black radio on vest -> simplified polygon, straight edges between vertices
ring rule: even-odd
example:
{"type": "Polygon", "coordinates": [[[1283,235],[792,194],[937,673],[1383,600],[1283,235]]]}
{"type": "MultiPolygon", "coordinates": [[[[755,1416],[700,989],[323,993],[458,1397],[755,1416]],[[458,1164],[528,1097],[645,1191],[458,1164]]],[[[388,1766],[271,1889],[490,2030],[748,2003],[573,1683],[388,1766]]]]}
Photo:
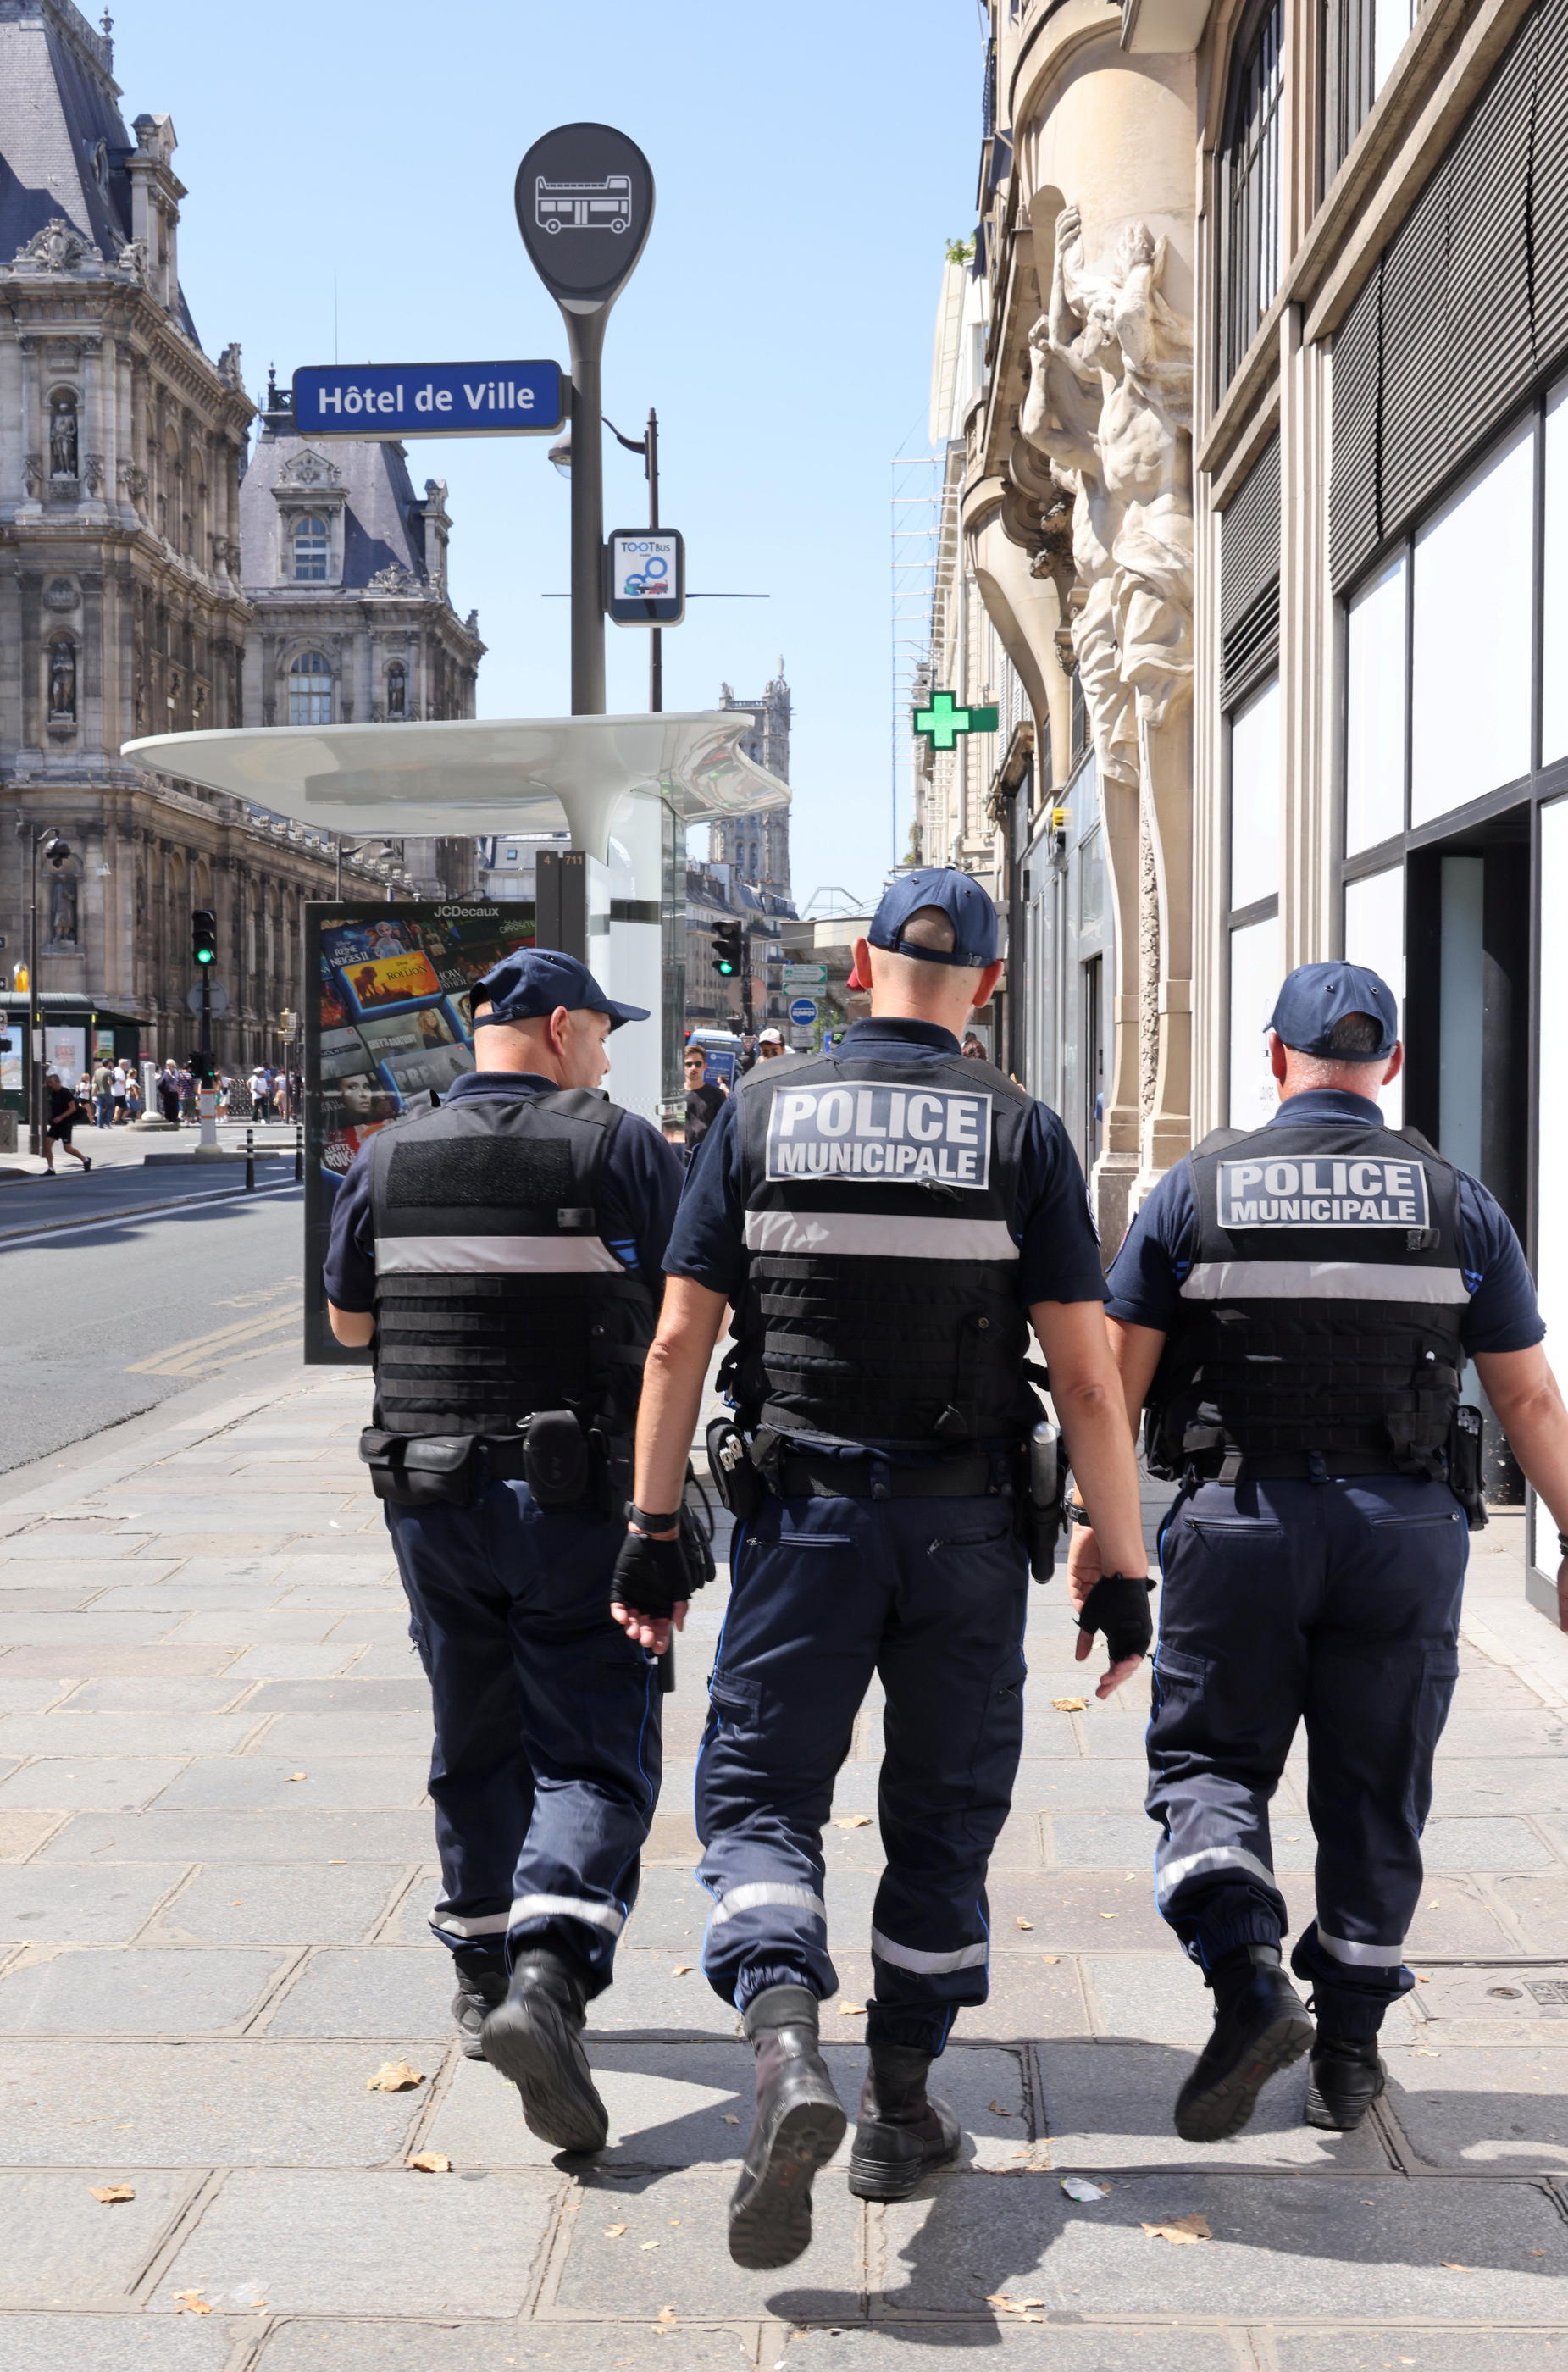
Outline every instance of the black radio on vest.
{"type": "Polygon", "coordinates": [[[578,1499],[595,1480],[623,1498],[640,1378],[656,1317],[651,1292],[606,1243],[598,1200],[605,1156],[624,1114],[596,1093],[570,1088],[529,1099],[461,1099],[385,1130],[372,1143],[371,1202],[376,1259],[376,1424],[362,1446],[381,1495],[469,1497],[479,1481],[473,1445],[484,1441],[483,1468],[492,1479],[526,1474],[545,1505],[578,1499]],[[526,1441],[529,1419],[548,1413],[565,1422],[541,1425],[531,1464],[526,1441]],[[584,1440],[580,1464],[563,1437],[575,1419],[584,1440]],[[449,1469],[457,1481],[444,1491],[436,1478],[449,1469]]]}
{"type": "Polygon", "coordinates": [[[1012,1231],[1021,1151],[1032,1099],[998,1073],[962,1059],[830,1057],[792,1064],[779,1079],[759,1068],[738,1091],[749,1279],[738,1318],[736,1399],[748,1423],[779,1435],[808,1434],[819,1439],[954,1446],[1025,1439],[1040,1413],[1024,1378],[1028,1322],[1016,1291],[1018,1247],[1012,1231]]]}
{"type": "Polygon", "coordinates": [[[1180,1287],[1184,1321],[1169,1340],[1150,1399],[1149,1471],[1165,1476],[1214,1472],[1237,1453],[1254,1477],[1304,1475],[1314,1452],[1341,1474],[1384,1471],[1442,1476],[1459,1391],[1461,1313],[1469,1300],[1458,1240],[1457,1171],[1417,1133],[1320,1120],[1295,1126],[1279,1122],[1249,1134],[1218,1131],[1189,1157],[1197,1221],[1192,1267],[1180,1287]]]}

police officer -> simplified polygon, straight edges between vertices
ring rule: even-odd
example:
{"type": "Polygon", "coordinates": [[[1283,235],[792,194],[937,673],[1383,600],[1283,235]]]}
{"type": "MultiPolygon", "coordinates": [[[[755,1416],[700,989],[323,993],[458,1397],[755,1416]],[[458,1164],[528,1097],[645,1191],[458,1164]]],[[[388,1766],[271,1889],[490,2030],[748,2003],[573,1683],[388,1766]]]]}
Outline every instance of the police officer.
{"type": "MultiPolygon", "coordinates": [[[[1136,1217],[1110,1272],[1112,1331],[1132,1423],[1147,1400],[1150,1469],[1180,1479],[1161,1538],[1163,1588],[1148,1746],[1159,1907],[1214,1994],[1214,2033],[1176,2102],[1175,2128],[1186,2141],[1221,2141],[1243,2128],[1267,2076],[1311,2049],[1308,2123],[1352,2131],[1385,2083],[1376,2039],[1387,2007],[1412,1984],[1402,1946],[1422,1882],[1421,1832],[1431,1800],[1433,1759],[1454,1687],[1469,1514],[1481,1521],[1478,1413],[1460,1408],[1460,1368],[1470,1358],[1521,1464],[1561,1525],[1568,1522],[1568,1419],[1539,1346],[1544,1330],[1517,1238],[1493,1197],[1411,1130],[1390,1131],[1375,1099],[1401,1068],[1395,997],[1376,972],[1338,961],[1303,966],[1283,984],[1268,1043],[1281,1108],[1260,1130],[1217,1132],[1166,1175],[1136,1217]],[[1307,1729],[1309,1813],[1318,1843],[1315,1918],[1294,1947],[1291,1968],[1314,1989],[1305,2006],[1280,1965],[1286,1909],[1272,1867],[1268,1808],[1299,1720],[1307,1729]]],[[[1069,1560],[1075,1591],[1093,1584],[1100,1543],[1079,1530],[1069,1560]]]]}
{"type": "Polygon", "coordinates": [[[728,1304],[736,1310],[733,1395],[754,1513],[739,1521],[696,1790],[703,1880],[714,1900],[703,1951],[709,1982],[742,2012],[756,2060],[757,2114],[730,2213],[730,2254],[748,2267],[788,2263],[809,2241],[811,2177],[838,2146],[847,2122],[819,2050],[819,2005],[838,1984],[827,1945],[820,1833],[855,1715],[874,1673],[887,1692],[879,1808],[886,1865],[873,1912],[869,2063],[849,2173],[856,2196],[896,2200],[959,2146],[957,2121],[925,2088],[958,2010],[987,1996],[989,1855],[1007,1811],[1021,1741],[1028,1555],[1018,1524],[1019,1453],[1041,1414],[1024,1373],[1028,1321],[1040,1335],[1077,1476],[1101,1523],[1109,1571],[1083,1620],[1108,1632],[1117,1679],[1132,1669],[1151,1632],[1136,1478],[1103,1316],[1104,1279],[1079,1168],[1059,1119],[993,1068],[961,1057],[958,1034],[998,981],[996,911],[977,881],[938,868],[903,877],[882,898],[851,984],[870,986],[873,1010],[828,1055],[758,1065],[718,1116],[693,1165],[666,1262],[668,1279],[639,1424],[636,1506],[617,1576],[622,1621],[654,1645],[681,1586],[672,1523],[710,1355],[728,1304]]]}
{"type": "Polygon", "coordinates": [[[333,1331],[345,1343],[376,1343],[376,1424],[363,1439],[412,1610],[411,1632],[432,1685],[436,1734],[431,1779],[443,1884],[430,1924],[457,1962],[455,2013],[469,2057],[487,2057],[518,2086],[528,2127],[558,2148],[590,2151],[603,2145],[607,2123],[580,2040],[586,2003],[610,1984],[615,1942],[632,1908],[660,1776],[656,1668],[609,1616],[609,1593],[630,1481],[631,1433],[682,1170],[654,1128],[595,1093],[609,1068],[608,1034],[647,1012],[613,1002],[572,956],[537,949],[506,956],[473,989],[475,1071],[459,1077],[442,1104],[382,1129],[357,1157],[336,1195],[324,1278],[333,1331]]]}

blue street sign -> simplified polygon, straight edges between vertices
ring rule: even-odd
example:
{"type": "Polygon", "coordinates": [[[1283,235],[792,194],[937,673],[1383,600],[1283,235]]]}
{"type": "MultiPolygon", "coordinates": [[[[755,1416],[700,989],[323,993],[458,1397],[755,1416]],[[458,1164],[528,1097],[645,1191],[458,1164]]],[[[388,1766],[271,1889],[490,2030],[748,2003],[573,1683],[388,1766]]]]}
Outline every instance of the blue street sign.
{"type": "Polygon", "coordinates": [[[302,435],[403,439],[445,435],[508,435],[554,433],[563,425],[563,373],[554,361],[531,361],[307,366],[296,370],[293,379],[295,428],[302,435]]]}
{"type": "Polygon", "coordinates": [[[814,1024],[818,1017],[818,1006],[816,1001],[803,996],[792,1000],[789,1009],[789,1018],[793,1026],[798,1029],[805,1029],[814,1024]]]}

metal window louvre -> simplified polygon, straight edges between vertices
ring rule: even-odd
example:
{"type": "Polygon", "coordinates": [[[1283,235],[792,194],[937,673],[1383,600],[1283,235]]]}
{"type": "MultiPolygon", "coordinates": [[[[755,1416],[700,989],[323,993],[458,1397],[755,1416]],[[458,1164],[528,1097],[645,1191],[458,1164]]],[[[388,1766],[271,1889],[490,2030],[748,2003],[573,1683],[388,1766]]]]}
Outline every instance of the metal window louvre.
{"type": "Polygon", "coordinates": [[[1276,578],[1256,600],[1250,610],[1223,634],[1221,656],[1221,703],[1229,711],[1274,670],[1278,658],[1280,610],[1279,585],[1276,578]]]}
{"type": "Polygon", "coordinates": [[[1223,512],[1221,529],[1221,634],[1227,645],[1231,631],[1257,601],[1267,587],[1278,582],[1281,564],[1281,440],[1274,436],[1223,512]]]}
{"type": "Polygon", "coordinates": [[[1446,344],[1452,358],[1446,398],[1451,424],[1445,440],[1451,457],[1498,424],[1530,386],[1536,372],[1531,327],[1531,128],[1536,105],[1538,27],[1527,19],[1475,108],[1453,155],[1446,344]]]}
{"type": "Polygon", "coordinates": [[[1531,195],[1530,257],[1532,274],[1532,328],[1536,367],[1543,372],[1554,366],[1568,350],[1568,0],[1545,0],[1536,13],[1538,32],[1536,96],[1531,135],[1531,195]]]}
{"type": "Polygon", "coordinates": [[[1458,361],[1448,338],[1447,298],[1452,171],[1445,167],[1435,176],[1384,258],[1382,313],[1382,409],[1379,464],[1379,503],[1384,533],[1392,532],[1433,494],[1459,449],[1450,390],[1458,361]]]}
{"type": "Polygon", "coordinates": [[[1382,266],[1379,262],[1343,321],[1332,349],[1332,456],[1330,506],[1330,575],[1336,592],[1357,575],[1380,541],[1379,470],[1382,333],[1382,266]]]}

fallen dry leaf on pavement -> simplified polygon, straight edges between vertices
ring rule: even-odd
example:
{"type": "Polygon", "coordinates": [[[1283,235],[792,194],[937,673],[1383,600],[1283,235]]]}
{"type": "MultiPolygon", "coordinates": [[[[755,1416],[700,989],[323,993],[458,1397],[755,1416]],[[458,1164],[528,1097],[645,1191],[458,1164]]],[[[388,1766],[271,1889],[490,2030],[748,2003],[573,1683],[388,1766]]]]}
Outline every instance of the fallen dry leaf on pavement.
{"type": "Polygon", "coordinates": [[[1054,1709],[1063,1713],[1070,1713],[1086,1710],[1086,1699],[1081,1696],[1064,1696],[1051,1699],[1051,1703],[1054,1709]]]}
{"type": "Polygon", "coordinates": [[[658,2249],[661,2244],[656,2238],[639,2244],[640,2249],[645,2251],[658,2249]]]}
{"type": "Polygon", "coordinates": [[[1023,2113],[1004,2107],[993,2099],[989,2104],[990,2112],[1004,2118],[1014,2118],[1023,2113]]]}
{"type": "Polygon", "coordinates": [[[1453,2261],[1441,2261],[1442,2269],[1458,2271],[1469,2270],[1468,2266],[1453,2261]]]}
{"type": "Polygon", "coordinates": [[[658,2323],[668,2326],[674,2325],[676,2319],[676,2308],[672,2305],[666,2305],[660,2311],[656,2319],[658,2323]]]}
{"type": "Polygon", "coordinates": [[[178,2310],[197,2315],[207,2315],[214,2311],[212,2305],[203,2299],[199,2290],[191,2289],[174,2294],[174,2302],[178,2310]]]}
{"type": "Polygon", "coordinates": [[[308,1776],[306,1772],[300,1771],[289,1774],[289,1784],[303,1781],[308,1776]]]}
{"type": "Polygon", "coordinates": [[[738,2116],[734,2113],[725,2112],[724,2121],[728,2125],[738,2125],[739,2121],[738,2116]]]}
{"type": "Polygon", "coordinates": [[[990,2294],[984,2302],[1003,2311],[1023,2315],[1037,2313],[1044,2308],[1046,2302],[1042,2299],[1015,2299],[1005,2293],[990,2294]]]}
{"type": "Polygon", "coordinates": [[[842,2016],[860,2016],[865,2014],[865,2004],[841,2002],[838,2006],[838,2013],[842,2016]]]}
{"type": "Polygon", "coordinates": [[[134,2200],[135,2194],[134,2187],[128,2184],[115,2184],[92,2188],[90,2195],[100,2203],[117,2203],[134,2200]]]}
{"type": "Polygon", "coordinates": [[[604,2228],[605,2237],[613,2238],[622,2236],[628,2228],[626,2223],[617,2223],[604,2228]]]}
{"type": "Polygon", "coordinates": [[[871,1824],[871,1816],[861,1814],[855,1814],[834,1819],[833,1825],[842,1830],[853,1830],[864,1827],[871,1824]]]}
{"type": "Polygon", "coordinates": [[[438,2152],[428,2151],[413,2155],[406,2162],[410,2169],[435,2174],[445,2174],[452,2171],[452,2163],[449,2157],[438,2152]]]}
{"type": "Polygon", "coordinates": [[[1120,1916],[1113,1913],[1102,1912],[1098,1913],[1099,1917],[1106,1920],[1113,1920],[1120,1916]]]}
{"type": "Polygon", "coordinates": [[[1043,1964],[1055,1965],[1059,1963],[1060,1956],[1053,1954],[1041,1955],[1043,1964]]]}
{"type": "Polygon", "coordinates": [[[675,1964],[670,1973],[677,1978],[691,1972],[693,1964],[675,1964]]]}
{"type": "Polygon", "coordinates": [[[1192,2244],[1214,2238],[1206,2217],[1200,2213],[1159,2222],[1143,2223],[1142,2227],[1147,2237],[1177,2244],[1192,2244]]]}
{"type": "Polygon", "coordinates": [[[1032,1932],[1034,1923],[1022,1915],[1016,1915],[1015,1924],[1017,1929],[1024,1932],[1032,1932]]]}
{"type": "Polygon", "coordinates": [[[416,2087],[425,2080],[422,2073],[412,2068],[407,2061],[387,2062],[367,2082],[366,2088],[387,2092],[397,2092],[416,2087]]]}

